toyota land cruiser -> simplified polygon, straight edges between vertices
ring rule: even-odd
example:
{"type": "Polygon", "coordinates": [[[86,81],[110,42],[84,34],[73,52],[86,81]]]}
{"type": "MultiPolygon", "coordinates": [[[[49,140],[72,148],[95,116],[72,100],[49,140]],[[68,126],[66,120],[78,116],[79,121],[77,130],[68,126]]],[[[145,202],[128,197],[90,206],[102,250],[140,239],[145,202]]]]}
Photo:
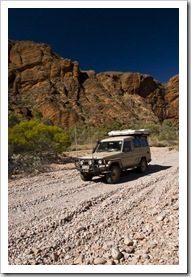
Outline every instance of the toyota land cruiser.
{"type": "Polygon", "coordinates": [[[122,171],[132,168],[136,167],[138,171],[142,173],[146,171],[148,164],[151,160],[151,154],[149,145],[147,137],[149,136],[150,132],[148,129],[141,129],[135,130],[127,129],[129,130],[116,131],[112,131],[108,133],[109,137],[98,142],[96,147],[92,154],[87,155],[80,158],[75,161],[76,168],[79,170],[82,181],[89,181],[95,176],[105,176],[107,183],[112,184],[116,183],[119,181],[122,171]]]}

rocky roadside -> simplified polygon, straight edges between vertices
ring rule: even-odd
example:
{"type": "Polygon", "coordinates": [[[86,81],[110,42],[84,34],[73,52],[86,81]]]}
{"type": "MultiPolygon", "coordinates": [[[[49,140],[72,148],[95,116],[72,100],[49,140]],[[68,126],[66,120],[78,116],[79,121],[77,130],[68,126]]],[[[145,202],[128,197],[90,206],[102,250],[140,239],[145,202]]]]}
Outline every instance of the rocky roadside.
{"type": "Polygon", "coordinates": [[[80,180],[78,172],[74,169],[73,164],[67,164],[48,174],[17,180],[12,180],[9,185],[9,264],[38,265],[75,265],[79,264],[90,265],[106,264],[111,265],[175,265],[179,263],[179,195],[178,172],[178,151],[157,150],[153,150],[153,161],[147,174],[138,177],[134,172],[126,173],[122,176],[120,184],[114,185],[107,185],[100,179],[85,183],[80,180]],[[161,168],[155,169],[160,164],[161,168]]]}

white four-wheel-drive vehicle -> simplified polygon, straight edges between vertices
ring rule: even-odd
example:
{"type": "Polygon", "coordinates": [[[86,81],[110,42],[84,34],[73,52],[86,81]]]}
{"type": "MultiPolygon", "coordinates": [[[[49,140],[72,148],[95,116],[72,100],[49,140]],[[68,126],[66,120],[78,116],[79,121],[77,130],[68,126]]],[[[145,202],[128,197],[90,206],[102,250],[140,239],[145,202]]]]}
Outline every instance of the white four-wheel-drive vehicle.
{"type": "Polygon", "coordinates": [[[130,168],[136,168],[142,173],[146,171],[148,164],[151,160],[151,154],[148,139],[150,132],[148,129],[141,129],[135,130],[127,129],[129,130],[116,131],[112,131],[108,133],[109,137],[98,142],[96,148],[91,154],[81,157],[75,161],[76,168],[79,170],[82,181],[89,181],[95,176],[105,176],[107,183],[112,184],[117,183],[119,180],[122,172],[130,168]]]}

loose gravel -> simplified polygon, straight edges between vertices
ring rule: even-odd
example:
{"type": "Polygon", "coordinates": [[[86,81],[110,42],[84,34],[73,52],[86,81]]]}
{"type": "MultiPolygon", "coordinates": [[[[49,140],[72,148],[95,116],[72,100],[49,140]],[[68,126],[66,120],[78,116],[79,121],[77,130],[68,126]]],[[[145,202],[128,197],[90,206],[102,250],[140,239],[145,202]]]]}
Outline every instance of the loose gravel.
{"type": "MultiPolygon", "coordinates": [[[[9,179],[8,218],[9,236],[8,255],[10,265],[97,265],[101,264],[114,265],[179,265],[179,151],[163,148],[157,148],[151,147],[152,161],[146,173],[142,175],[137,173],[133,170],[129,170],[123,174],[118,184],[112,185],[107,184],[103,179],[97,177],[87,183],[82,181],[73,163],[52,164],[49,172],[38,174],[34,176],[9,179]]],[[[72,152],[72,156],[80,156],[80,152],[72,152]]]]}

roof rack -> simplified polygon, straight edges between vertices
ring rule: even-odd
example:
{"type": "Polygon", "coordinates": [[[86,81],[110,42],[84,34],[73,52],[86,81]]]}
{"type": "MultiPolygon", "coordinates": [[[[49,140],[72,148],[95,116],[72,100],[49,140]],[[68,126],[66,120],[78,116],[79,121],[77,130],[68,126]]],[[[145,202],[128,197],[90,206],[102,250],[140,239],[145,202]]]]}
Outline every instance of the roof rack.
{"type": "Polygon", "coordinates": [[[140,135],[145,136],[149,136],[151,132],[150,131],[149,129],[134,129],[136,130],[131,129],[127,129],[125,130],[121,130],[111,131],[107,134],[110,136],[118,136],[131,135],[135,135],[133,136],[137,135],[142,136],[140,135]]]}

